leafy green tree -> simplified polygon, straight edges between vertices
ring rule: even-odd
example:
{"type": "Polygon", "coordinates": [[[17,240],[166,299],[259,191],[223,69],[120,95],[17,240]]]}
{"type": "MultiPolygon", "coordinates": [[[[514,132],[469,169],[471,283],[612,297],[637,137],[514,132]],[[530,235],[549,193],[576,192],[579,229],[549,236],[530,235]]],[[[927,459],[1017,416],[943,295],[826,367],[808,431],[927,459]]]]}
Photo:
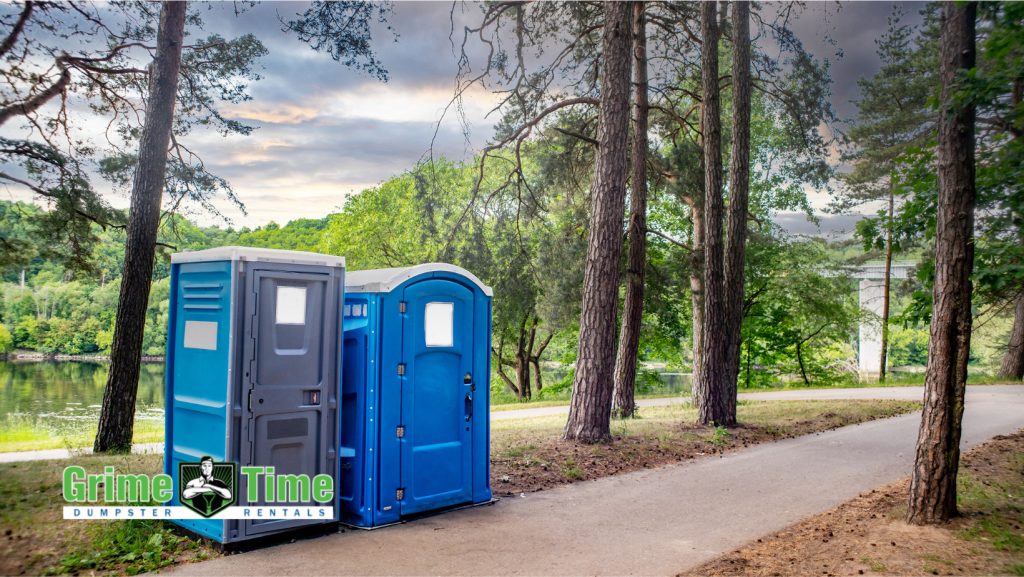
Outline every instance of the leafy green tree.
{"type": "Polygon", "coordinates": [[[0,324],[0,354],[5,355],[13,350],[14,346],[13,336],[5,325],[0,324]]]}
{"type": "Polygon", "coordinates": [[[837,262],[820,241],[796,241],[756,234],[749,245],[748,290],[744,304],[745,310],[742,341],[740,382],[749,387],[779,381],[788,374],[797,374],[806,386],[815,381],[826,384],[834,382],[849,374],[852,349],[849,344],[855,334],[860,314],[856,296],[857,291],[851,280],[838,273],[837,262]],[[767,370],[756,373],[755,369],[760,367],[767,370]]]}

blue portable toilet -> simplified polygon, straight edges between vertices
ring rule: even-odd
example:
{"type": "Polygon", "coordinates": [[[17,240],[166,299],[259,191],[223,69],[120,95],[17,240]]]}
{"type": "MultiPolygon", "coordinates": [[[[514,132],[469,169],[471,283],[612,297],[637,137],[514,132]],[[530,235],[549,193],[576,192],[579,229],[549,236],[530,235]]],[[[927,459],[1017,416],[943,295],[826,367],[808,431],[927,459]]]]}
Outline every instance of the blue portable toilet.
{"type": "Polygon", "coordinates": [[[343,345],[341,455],[340,514],[343,523],[366,528],[390,524],[415,515],[460,505],[490,501],[489,462],[489,398],[491,311],[492,291],[471,273],[454,265],[434,263],[410,267],[359,271],[347,273],[343,317],[343,345]]]}
{"type": "MultiPolygon", "coordinates": [[[[340,361],[340,304],[343,298],[344,258],[303,252],[237,247],[224,247],[172,255],[166,367],[166,392],[164,472],[172,476],[176,489],[189,479],[179,479],[179,465],[210,456],[214,461],[235,462],[238,468],[249,465],[274,466],[276,474],[331,474],[338,488],[338,404],[340,361]]],[[[337,507],[334,503],[334,519],[263,518],[254,520],[182,519],[173,521],[187,529],[226,545],[314,524],[337,522],[337,507]]],[[[247,505],[245,476],[238,475],[238,505],[247,505]]],[[[262,485],[255,506],[267,505],[262,485]]],[[[176,494],[171,504],[181,505],[176,494]]]]}

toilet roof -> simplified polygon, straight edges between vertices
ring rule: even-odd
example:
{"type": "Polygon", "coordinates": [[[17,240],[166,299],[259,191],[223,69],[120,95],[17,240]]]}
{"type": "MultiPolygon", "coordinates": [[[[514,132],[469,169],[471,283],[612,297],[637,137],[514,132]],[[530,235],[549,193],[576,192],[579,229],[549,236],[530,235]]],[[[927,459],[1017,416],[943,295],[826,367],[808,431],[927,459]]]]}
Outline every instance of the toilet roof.
{"type": "Polygon", "coordinates": [[[332,266],[345,267],[345,258],[337,256],[309,252],[250,247],[227,246],[195,251],[189,251],[171,254],[171,263],[205,262],[220,261],[251,261],[332,266]]]}
{"type": "Polygon", "coordinates": [[[390,292],[407,280],[420,275],[436,272],[447,272],[462,276],[479,287],[488,296],[494,296],[491,288],[483,284],[475,275],[460,267],[445,263],[426,263],[415,266],[366,270],[346,272],[345,283],[345,292],[368,293],[379,293],[390,292]]]}

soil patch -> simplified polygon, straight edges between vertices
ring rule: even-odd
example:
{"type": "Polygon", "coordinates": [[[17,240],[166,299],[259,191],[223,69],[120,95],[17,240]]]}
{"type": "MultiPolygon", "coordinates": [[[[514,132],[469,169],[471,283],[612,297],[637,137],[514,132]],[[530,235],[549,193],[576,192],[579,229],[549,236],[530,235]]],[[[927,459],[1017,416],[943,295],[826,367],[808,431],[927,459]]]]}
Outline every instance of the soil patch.
{"type": "Polygon", "coordinates": [[[1024,433],[1024,429],[1009,436],[999,436],[971,450],[962,457],[958,483],[958,498],[961,516],[944,526],[921,527],[906,524],[903,519],[906,512],[909,478],[866,493],[830,511],[807,519],[712,561],[685,574],[723,576],[742,575],[763,576],[882,575],[1024,575],[1024,433]]]}

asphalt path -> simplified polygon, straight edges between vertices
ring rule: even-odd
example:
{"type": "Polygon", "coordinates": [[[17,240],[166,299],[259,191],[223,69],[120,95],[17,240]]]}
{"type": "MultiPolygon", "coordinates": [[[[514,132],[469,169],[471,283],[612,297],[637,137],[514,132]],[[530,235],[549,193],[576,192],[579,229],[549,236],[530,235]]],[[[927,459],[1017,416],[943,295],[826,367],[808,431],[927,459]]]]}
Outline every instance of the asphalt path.
{"type": "MultiPolygon", "coordinates": [[[[585,482],[499,501],[494,505],[456,511],[374,531],[350,531],[173,568],[173,574],[206,575],[674,575],[810,515],[822,512],[863,492],[908,475],[911,470],[920,414],[915,413],[757,446],[739,452],[585,482]]],[[[965,448],[1024,426],[1024,385],[968,387],[962,444],[965,448]]],[[[747,399],[921,398],[920,387],[770,392],[742,396],[747,399]]],[[[543,408],[514,412],[513,418],[549,413],[543,408]]]]}

